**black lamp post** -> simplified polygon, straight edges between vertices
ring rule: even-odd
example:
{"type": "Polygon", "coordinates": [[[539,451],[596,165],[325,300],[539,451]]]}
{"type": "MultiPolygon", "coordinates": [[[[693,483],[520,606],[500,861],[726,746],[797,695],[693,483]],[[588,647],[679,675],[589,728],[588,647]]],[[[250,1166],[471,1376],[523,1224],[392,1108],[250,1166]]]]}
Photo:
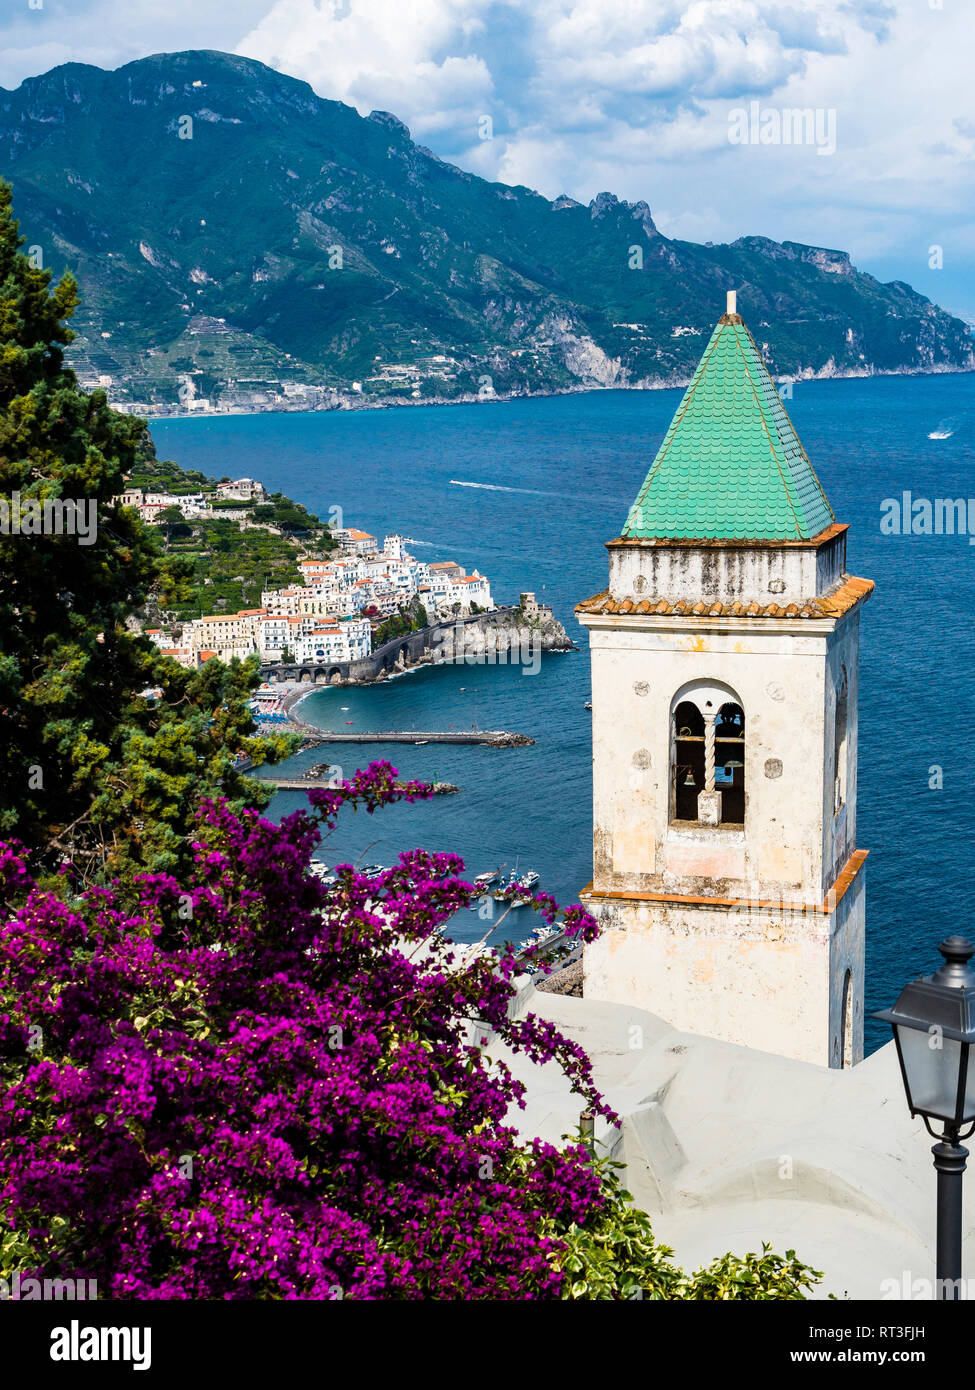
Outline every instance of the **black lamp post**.
{"type": "Polygon", "coordinates": [[[962,1182],[968,1152],[959,1141],[975,1132],[975,1058],[970,1065],[970,1052],[975,1039],[975,974],[967,964],[975,948],[966,938],[953,934],[938,946],[945,962],[935,974],[907,983],[893,1008],[872,1015],[892,1025],[908,1103],[912,1115],[921,1115],[930,1135],[939,1141],[932,1148],[937,1175],[937,1242],[936,1273],[939,1298],[958,1299],[961,1276],[962,1182]],[[932,1120],[942,1132],[932,1128],[932,1120]]]}

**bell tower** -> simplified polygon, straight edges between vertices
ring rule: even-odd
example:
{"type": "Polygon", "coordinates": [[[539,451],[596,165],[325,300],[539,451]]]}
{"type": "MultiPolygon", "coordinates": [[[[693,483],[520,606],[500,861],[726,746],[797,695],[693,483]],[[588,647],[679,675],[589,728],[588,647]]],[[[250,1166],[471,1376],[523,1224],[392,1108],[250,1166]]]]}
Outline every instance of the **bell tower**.
{"type": "Polygon", "coordinates": [[[575,609],[590,633],[594,772],[594,877],[582,896],[604,928],[584,957],[584,995],[639,1006],[686,1030],[830,1067],[851,1066],[863,1058],[864,852],[856,843],[858,650],[860,611],[874,584],[846,573],[847,528],[834,514],[731,294],[727,312],[720,318],[618,539],[609,541],[609,587],[575,609]]]}

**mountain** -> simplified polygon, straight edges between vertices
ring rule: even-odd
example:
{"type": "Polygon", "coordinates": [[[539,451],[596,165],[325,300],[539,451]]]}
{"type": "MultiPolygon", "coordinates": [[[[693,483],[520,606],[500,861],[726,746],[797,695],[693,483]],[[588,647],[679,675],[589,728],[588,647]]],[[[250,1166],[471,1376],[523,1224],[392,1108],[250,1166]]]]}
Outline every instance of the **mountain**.
{"type": "Polygon", "coordinates": [[[70,265],[84,295],[73,359],[83,382],[106,381],[116,401],[268,406],[361,404],[371,395],[425,399],[580,387],[674,384],[688,379],[731,287],[773,373],[791,376],[972,369],[972,339],[966,326],[899,281],[886,284],[856,270],[843,252],[756,237],[711,247],[669,239],[656,230],[649,208],[602,193],[587,205],[477,178],[415,144],[401,121],[382,111],[365,118],[344,104],[320,98],[305,84],[248,59],[205,50],[153,56],[110,71],[69,63],[0,94],[0,169],[9,178],[27,242],[57,272],[70,265]]]}

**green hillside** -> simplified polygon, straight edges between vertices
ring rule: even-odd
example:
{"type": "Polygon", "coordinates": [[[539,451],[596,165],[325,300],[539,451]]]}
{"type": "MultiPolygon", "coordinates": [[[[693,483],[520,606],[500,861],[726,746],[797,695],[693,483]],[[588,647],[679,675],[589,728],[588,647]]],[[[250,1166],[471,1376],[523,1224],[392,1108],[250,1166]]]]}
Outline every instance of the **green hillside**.
{"type": "MultiPolygon", "coordinates": [[[[162,571],[169,581],[162,586],[174,597],[163,607],[157,594],[150,600],[143,615],[147,625],[192,619],[203,615],[259,607],[264,588],[282,588],[303,582],[298,566],[303,558],[324,559],[338,548],[336,541],[315,515],[281,493],[271,494],[271,502],[252,509],[253,520],[271,525],[272,531],[257,525],[243,530],[231,515],[183,519],[175,507],[154,527],[163,545],[162,571]]],[[[196,470],[183,470],[176,461],[159,459],[149,432],[145,431],[139,445],[133,470],[126,478],[126,487],[181,495],[202,492],[215,499],[217,481],[196,470]]]]}
{"type": "Polygon", "coordinates": [[[72,358],[85,383],[108,377],[116,399],[175,407],[190,395],[226,405],[360,404],[371,396],[407,399],[687,379],[731,289],[774,374],[972,368],[972,341],[967,327],[900,282],[886,285],[855,270],[844,253],[749,236],[729,245],[703,247],[661,236],[645,203],[629,204],[602,193],[588,206],[490,182],[446,164],[412,142],[404,125],[384,112],[365,117],[256,62],[211,51],[148,57],[112,72],[70,63],[0,94],[0,168],[10,178],[27,240],[56,272],[68,264],[80,279],[83,304],[72,358]]]}

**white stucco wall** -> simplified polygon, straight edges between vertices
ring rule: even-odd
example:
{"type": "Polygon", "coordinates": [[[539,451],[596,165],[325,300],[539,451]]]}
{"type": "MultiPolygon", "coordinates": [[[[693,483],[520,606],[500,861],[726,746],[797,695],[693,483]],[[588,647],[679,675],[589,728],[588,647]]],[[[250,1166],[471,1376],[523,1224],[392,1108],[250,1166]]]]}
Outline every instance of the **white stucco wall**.
{"type": "Polygon", "coordinates": [[[855,608],[833,634],[828,646],[824,692],[826,703],[824,718],[823,846],[824,882],[828,888],[856,845],[858,746],[859,645],[860,613],[855,608]],[[847,681],[847,734],[845,756],[845,801],[839,811],[834,810],[834,787],[837,770],[835,756],[835,737],[837,701],[844,673],[847,681]]]}
{"type": "MultiPolygon", "coordinates": [[[[598,889],[631,889],[723,896],[747,883],[758,896],[819,903],[835,876],[833,838],[832,712],[828,710],[827,675],[837,634],[834,620],[725,619],[712,621],[628,615],[624,618],[583,618],[590,630],[594,775],[594,886],[598,889]],[[724,829],[692,831],[670,823],[671,706],[676,694],[694,680],[711,680],[732,690],[745,710],[745,833],[724,829]],[[830,765],[824,763],[828,740],[830,765]]],[[[843,640],[841,652],[851,679],[851,710],[855,708],[855,641],[843,640]]],[[[849,740],[851,767],[855,767],[855,737],[849,740]]],[[[849,783],[849,820],[856,775],[849,783]]]]}
{"type": "MultiPolygon", "coordinates": [[[[594,898],[587,903],[603,927],[600,938],[585,950],[584,997],[630,1005],[664,1016],[676,1028],[823,1066],[831,1065],[833,1038],[839,1034],[841,976],[834,982],[833,967],[856,957],[848,913],[823,914],[750,907],[723,908],[594,898]]],[[[854,998],[862,1001],[862,952],[859,973],[853,982],[854,998]]]]}
{"type": "Polygon", "coordinates": [[[585,955],[585,996],[645,1008],[683,1029],[826,1066],[841,1064],[842,983],[849,968],[854,1008],[854,1061],[861,1055],[863,979],[863,873],[829,913],[819,911],[855,849],[857,649],[859,618],[855,610],[839,620],[715,619],[644,615],[581,615],[591,634],[594,774],[594,866],[591,906],[608,928],[585,955]],[[691,682],[706,682],[740,702],[745,714],[745,827],[674,824],[671,813],[672,705],[691,682]],[[843,669],[847,679],[846,796],[838,814],[834,808],[836,695],[843,669]]]}
{"type": "Polygon", "coordinates": [[[695,599],[729,602],[800,602],[822,595],[841,582],[846,561],[846,534],[844,529],[820,544],[769,545],[740,543],[698,545],[658,541],[619,541],[609,545],[609,591],[615,599],[679,598],[693,595],[695,599]]]}

